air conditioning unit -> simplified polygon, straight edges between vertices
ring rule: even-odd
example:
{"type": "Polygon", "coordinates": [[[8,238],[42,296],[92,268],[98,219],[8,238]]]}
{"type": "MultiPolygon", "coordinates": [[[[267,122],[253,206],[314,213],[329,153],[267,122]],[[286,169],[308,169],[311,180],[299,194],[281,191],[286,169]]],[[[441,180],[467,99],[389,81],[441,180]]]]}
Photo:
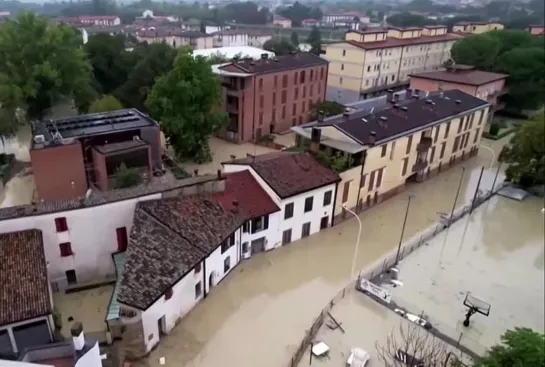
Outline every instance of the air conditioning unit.
{"type": "Polygon", "coordinates": [[[33,139],[35,143],[39,144],[43,144],[45,143],[45,139],[44,135],[35,135],[33,139]]]}

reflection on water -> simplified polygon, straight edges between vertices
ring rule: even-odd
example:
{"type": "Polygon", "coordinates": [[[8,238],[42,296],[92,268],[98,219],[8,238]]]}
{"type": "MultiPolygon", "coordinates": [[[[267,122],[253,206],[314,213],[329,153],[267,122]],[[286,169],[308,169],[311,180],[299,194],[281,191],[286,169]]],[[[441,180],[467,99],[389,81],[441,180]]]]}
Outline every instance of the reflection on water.
{"type": "MultiPolygon", "coordinates": [[[[277,367],[285,364],[323,306],[348,282],[358,228],[357,221],[349,220],[325,231],[277,250],[258,255],[240,265],[202,302],[178,324],[171,334],[163,338],[159,345],[141,365],[159,366],[159,357],[166,357],[167,366],[208,367],[226,364],[243,367],[277,367]]],[[[458,186],[462,166],[457,166],[423,183],[408,186],[405,192],[375,207],[361,216],[363,228],[356,266],[362,268],[382,257],[394,248],[398,243],[408,195],[414,195],[404,237],[409,238],[437,220],[440,213],[450,212],[458,186]]],[[[473,197],[481,166],[490,167],[491,153],[483,149],[478,156],[464,163],[467,168],[462,184],[459,205],[473,197]]],[[[481,187],[488,190],[492,182],[486,174],[481,187]]],[[[498,152],[506,140],[493,143],[493,149],[498,152]]],[[[495,168],[487,170],[493,178],[495,168]]]]}

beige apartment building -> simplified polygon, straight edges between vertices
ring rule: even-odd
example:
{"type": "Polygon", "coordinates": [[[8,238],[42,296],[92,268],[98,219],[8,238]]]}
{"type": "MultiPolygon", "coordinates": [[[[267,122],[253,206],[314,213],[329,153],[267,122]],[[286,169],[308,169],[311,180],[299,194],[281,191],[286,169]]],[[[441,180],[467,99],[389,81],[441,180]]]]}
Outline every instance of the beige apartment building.
{"type": "Polygon", "coordinates": [[[173,29],[153,28],[153,26],[151,29],[136,31],[136,37],[139,42],[156,43],[165,43],[175,48],[186,46],[191,46],[192,49],[205,49],[214,47],[214,41],[213,36],[197,31],[186,31],[179,28],[173,29]]]}
{"type": "Polygon", "coordinates": [[[299,144],[310,143],[311,150],[324,152],[331,155],[342,155],[348,159],[346,167],[340,174],[342,179],[336,199],[335,216],[337,221],[346,218],[345,206],[359,212],[371,207],[403,190],[408,183],[422,181],[477,153],[489,108],[489,103],[458,90],[450,90],[445,92],[425,93],[414,96],[409,90],[403,101],[392,91],[388,91],[387,106],[375,109],[372,113],[365,111],[346,112],[342,115],[292,128],[297,135],[299,144]]]}
{"type": "Polygon", "coordinates": [[[450,58],[450,51],[453,45],[461,36],[448,33],[446,26],[430,26],[422,28],[413,27],[409,28],[394,28],[369,31],[348,31],[345,37],[345,41],[331,44],[326,47],[324,56],[330,63],[328,82],[328,87],[355,92],[359,92],[364,99],[381,94],[391,88],[400,89],[408,84],[408,75],[425,71],[437,70],[442,64],[450,58]]]}
{"type": "Polygon", "coordinates": [[[465,35],[472,34],[480,34],[491,31],[496,30],[503,30],[505,25],[495,22],[458,22],[453,27],[453,32],[465,35]]]}

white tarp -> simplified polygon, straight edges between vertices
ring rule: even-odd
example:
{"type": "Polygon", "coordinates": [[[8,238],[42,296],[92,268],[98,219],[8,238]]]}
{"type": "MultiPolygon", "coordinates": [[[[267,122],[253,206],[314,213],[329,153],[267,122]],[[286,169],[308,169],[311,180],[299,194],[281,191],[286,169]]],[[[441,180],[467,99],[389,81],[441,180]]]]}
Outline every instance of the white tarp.
{"type": "Polygon", "coordinates": [[[361,279],[360,284],[360,289],[369,293],[379,298],[385,302],[388,303],[392,302],[391,301],[391,294],[385,289],[365,279],[361,279]]]}

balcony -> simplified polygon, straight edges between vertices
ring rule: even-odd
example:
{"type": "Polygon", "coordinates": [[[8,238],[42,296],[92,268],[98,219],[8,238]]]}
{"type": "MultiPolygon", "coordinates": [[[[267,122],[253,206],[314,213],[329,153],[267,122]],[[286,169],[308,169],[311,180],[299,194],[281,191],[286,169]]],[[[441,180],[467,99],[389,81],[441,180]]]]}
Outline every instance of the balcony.
{"type": "Polygon", "coordinates": [[[422,159],[418,159],[414,165],[413,164],[412,172],[418,172],[424,170],[426,167],[427,169],[428,164],[427,160],[422,159]]]}
{"type": "Polygon", "coordinates": [[[432,144],[432,138],[430,137],[422,137],[420,141],[417,145],[417,151],[418,153],[422,153],[427,152],[430,148],[432,144]]]}

